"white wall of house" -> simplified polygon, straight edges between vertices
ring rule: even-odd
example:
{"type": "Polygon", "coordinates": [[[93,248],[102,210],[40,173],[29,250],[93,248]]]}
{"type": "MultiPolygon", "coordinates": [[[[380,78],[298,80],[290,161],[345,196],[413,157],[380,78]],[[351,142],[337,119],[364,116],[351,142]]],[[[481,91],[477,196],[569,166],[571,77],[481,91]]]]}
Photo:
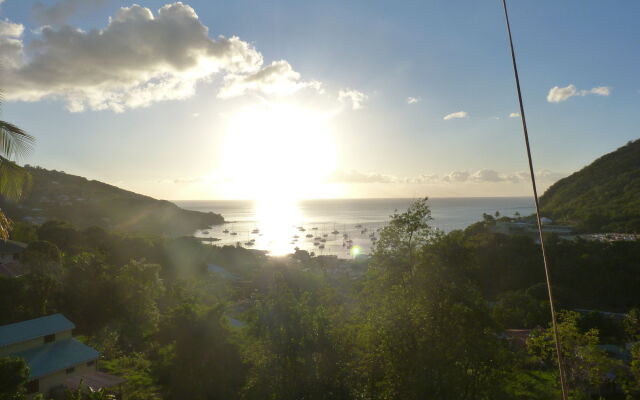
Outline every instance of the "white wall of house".
{"type": "Polygon", "coordinates": [[[39,379],[39,392],[47,396],[50,390],[54,388],[65,384],[65,381],[71,377],[88,373],[93,372],[97,370],[97,360],[94,360],[93,365],[89,366],[85,363],[78,364],[74,366],[74,372],[68,373],[64,370],[58,371],[52,374],[44,376],[39,379]]]}

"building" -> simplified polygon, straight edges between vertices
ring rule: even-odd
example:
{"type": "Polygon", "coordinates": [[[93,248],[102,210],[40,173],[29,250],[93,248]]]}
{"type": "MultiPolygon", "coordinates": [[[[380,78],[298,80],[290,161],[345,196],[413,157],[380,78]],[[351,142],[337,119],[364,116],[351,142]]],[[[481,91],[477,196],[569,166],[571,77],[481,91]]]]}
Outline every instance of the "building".
{"type": "Polygon", "coordinates": [[[24,359],[30,368],[30,374],[27,389],[28,394],[40,393],[49,396],[66,389],[76,389],[81,385],[95,389],[116,387],[123,383],[124,379],[100,372],[97,368],[99,355],[97,351],[73,338],[72,333],[75,325],[60,313],[43,317],[2,326],[0,326],[0,357],[12,356],[24,359]]]}
{"type": "Polygon", "coordinates": [[[17,277],[24,274],[23,266],[20,262],[20,254],[27,248],[27,244],[21,242],[10,240],[0,240],[0,274],[9,277],[17,277]]]}

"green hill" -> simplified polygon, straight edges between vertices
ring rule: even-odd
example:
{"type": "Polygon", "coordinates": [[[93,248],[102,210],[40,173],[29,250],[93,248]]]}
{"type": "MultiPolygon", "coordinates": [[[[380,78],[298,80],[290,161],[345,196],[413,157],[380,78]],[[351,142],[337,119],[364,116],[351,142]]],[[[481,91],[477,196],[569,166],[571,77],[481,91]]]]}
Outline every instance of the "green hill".
{"type": "Polygon", "coordinates": [[[112,185],[61,172],[26,166],[33,179],[33,184],[23,200],[17,203],[0,201],[0,206],[12,220],[24,220],[40,223],[48,219],[57,219],[67,221],[79,227],[98,226],[117,231],[166,235],[174,235],[191,234],[194,230],[225,222],[219,214],[185,210],[168,201],[155,199],[118,188],[112,185]]]}
{"type": "Polygon", "coordinates": [[[562,221],[576,224],[582,231],[597,232],[640,232],[640,140],[636,140],[614,151],[599,158],[583,169],[553,184],[540,199],[543,214],[562,221]]]}

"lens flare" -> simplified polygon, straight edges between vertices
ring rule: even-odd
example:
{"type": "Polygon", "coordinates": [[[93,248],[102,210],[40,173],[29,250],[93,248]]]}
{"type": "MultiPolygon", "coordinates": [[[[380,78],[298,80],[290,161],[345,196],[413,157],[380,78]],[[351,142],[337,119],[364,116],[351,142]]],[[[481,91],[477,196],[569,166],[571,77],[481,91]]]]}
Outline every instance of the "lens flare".
{"type": "Polygon", "coordinates": [[[356,257],[362,253],[362,251],[361,247],[356,245],[357,246],[353,246],[350,251],[352,257],[356,257]]]}

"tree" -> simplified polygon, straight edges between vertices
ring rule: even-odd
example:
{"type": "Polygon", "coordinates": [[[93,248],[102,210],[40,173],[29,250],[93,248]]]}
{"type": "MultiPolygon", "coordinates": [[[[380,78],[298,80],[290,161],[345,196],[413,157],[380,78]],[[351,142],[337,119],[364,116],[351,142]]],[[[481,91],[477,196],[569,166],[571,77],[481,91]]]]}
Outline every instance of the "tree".
{"type": "Polygon", "coordinates": [[[320,300],[318,291],[302,290],[284,277],[282,273],[277,273],[274,285],[263,294],[258,295],[248,318],[248,341],[244,353],[251,366],[243,395],[247,399],[281,399],[286,400],[307,399],[311,400],[330,399],[350,399],[350,383],[347,377],[345,368],[351,353],[341,329],[344,319],[332,318],[330,305],[320,300]]]}
{"type": "Polygon", "coordinates": [[[61,257],[59,249],[52,243],[45,241],[34,241],[29,244],[23,255],[23,261],[29,270],[25,277],[26,287],[29,293],[29,302],[32,303],[31,314],[35,316],[39,316],[46,315],[51,309],[50,305],[52,302],[54,292],[60,289],[61,283],[61,257]]]}
{"type": "MultiPolygon", "coordinates": [[[[24,191],[28,188],[31,183],[31,176],[24,168],[19,166],[15,161],[30,151],[34,142],[34,138],[18,127],[6,121],[0,120],[0,195],[10,200],[17,200],[21,198],[24,191]]],[[[0,239],[8,239],[11,228],[11,222],[4,213],[0,210],[0,239]]],[[[2,96],[0,92],[0,101],[2,96]]]]}
{"type": "Polygon", "coordinates": [[[461,244],[462,235],[436,236],[428,223],[429,212],[426,199],[414,203],[406,213],[394,215],[389,227],[382,230],[380,237],[381,247],[375,247],[364,287],[359,299],[362,307],[358,330],[359,357],[357,364],[359,379],[358,386],[358,398],[379,399],[410,399],[437,398],[473,399],[500,398],[502,391],[498,386],[501,361],[505,354],[485,304],[476,287],[465,277],[469,251],[461,244]]]}
{"type": "Polygon", "coordinates": [[[411,204],[406,212],[402,213],[395,212],[390,218],[389,224],[381,230],[379,240],[374,247],[370,267],[393,275],[393,281],[399,281],[405,279],[405,274],[412,272],[414,267],[414,256],[418,248],[425,245],[436,236],[436,231],[429,225],[432,219],[430,209],[427,203],[428,198],[422,198],[411,204]]]}
{"type": "Polygon", "coordinates": [[[219,306],[211,308],[201,308],[189,302],[185,302],[171,310],[162,322],[158,335],[158,339],[160,346],[156,371],[159,383],[165,388],[166,399],[236,399],[244,380],[244,367],[238,347],[233,341],[223,313],[223,308],[219,306]]]}
{"type": "Polygon", "coordinates": [[[68,251],[72,246],[78,242],[78,234],[75,228],[70,224],[66,222],[57,220],[49,220],[44,223],[38,228],[37,233],[40,240],[48,241],[55,244],[57,246],[63,251],[68,251]]]}
{"type": "Polygon", "coordinates": [[[18,400],[24,398],[25,388],[29,375],[29,368],[23,359],[12,357],[4,357],[0,359],[0,400],[18,400]]]}
{"type": "Polygon", "coordinates": [[[165,288],[159,276],[160,266],[156,264],[150,264],[143,261],[132,260],[120,269],[115,279],[116,291],[114,300],[119,304],[120,308],[117,312],[122,328],[123,339],[127,341],[126,345],[140,345],[145,336],[156,331],[160,315],[157,303],[165,288]]]}
{"type": "Polygon", "coordinates": [[[633,308],[626,314],[623,320],[623,327],[628,340],[633,341],[640,341],[640,308],[633,308]]]}
{"type": "MultiPolygon", "coordinates": [[[[620,369],[620,363],[607,357],[606,352],[598,348],[599,338],[597,329],[591,329],[585,332],[581,332],[578,327],[579,313],[570,311],[560,311],[558,315],[558,329],[568,386],[578,396],[587,394],[590,390],[598,390],[607,379],[607,375],[620,369]]],[[[545,363],[550,368],[556,367],[555,347],[552,329],[539,329],[533,332],[527,343],[530,354],[536,359],[545,363]]]]}

